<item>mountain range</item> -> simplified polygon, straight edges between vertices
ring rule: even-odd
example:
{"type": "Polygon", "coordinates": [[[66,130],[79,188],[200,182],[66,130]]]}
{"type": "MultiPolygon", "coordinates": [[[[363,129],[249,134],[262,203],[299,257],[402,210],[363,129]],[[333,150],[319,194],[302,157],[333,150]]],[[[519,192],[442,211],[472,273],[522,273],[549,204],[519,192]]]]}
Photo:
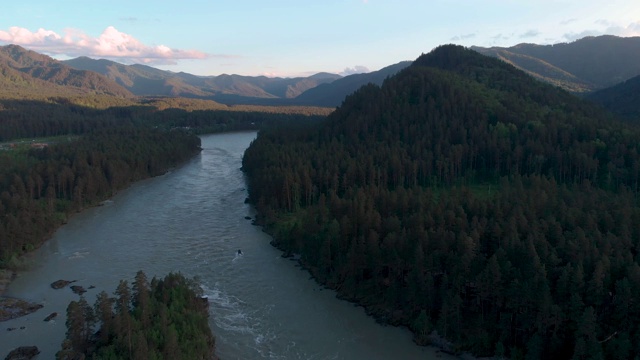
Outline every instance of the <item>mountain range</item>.
{"type": "MultiPolygon", "coordinates": [[[[344,76],[328,73],[318,73],[308,77],[280,78],[235,75],[199,76],[182,72],[171,72],[140,64],[126,65],[103,59],[96,60],[84,57],[61,61],[15,45],[0,46],[0,95],[7,97],[22,97],[104,95],[130,99],[137,96],[150,97],[179,97],[211,100],[228,105],[248,104],[253,105],[293,105],[335,107],[340,105],[345,97],[369,82],[380,86],[384,80],[410,65],[410,61],[401,62],[373,72],[344,76]]],[[[585,94],[612,86],[640,75],[640,37],[623,38],[613,36],[585,37],[570,43],[550,45],[521,44],[511,47],[471,47],[474,51],[500,59],[517,67],[538,79],[558,86],[571,92],[585,94]]]]}
{"type": "Polygon", "coordinates": [[[320,73],[307,77],[286,78],[259,76],[255,77],[238,75],[198,76],[182,72],[170,72],[139,64],[131,65],[125,65],[104,59],[96,60],[85,57],[78,58],[64,61],[65,64],[76,69],[89,70],[101,74],[126,88],[134,94],[140,96],[173,96],[211,98],[219,94],[261,98],[293,98],[305,91],[318,85],[340,79],[341,75],[326,73],[320,73]]]}
{"type": "Polygon", "coordinates": [[[472,49],[485,55],[496,57],[523,70],[536,78],[558,86],[575,93],[586,93],[612,86],[629,79],[640,74],[640,37],[620,37],[606,35],[595,37],[586,37],[570,43],[563,43],[551,45],[521,44],[506,48],[502,47],[472,47],[472,49]]]}
{"type": "Polygon", "coordinates": [[[132,97],[132,93],[123,87],[95,72],[70,67],[61,62],[50,57],[15,45],[0,46],[0,95],[7,97],[21,97],[71,95],[103,94],[118,97],[132,97]]]}

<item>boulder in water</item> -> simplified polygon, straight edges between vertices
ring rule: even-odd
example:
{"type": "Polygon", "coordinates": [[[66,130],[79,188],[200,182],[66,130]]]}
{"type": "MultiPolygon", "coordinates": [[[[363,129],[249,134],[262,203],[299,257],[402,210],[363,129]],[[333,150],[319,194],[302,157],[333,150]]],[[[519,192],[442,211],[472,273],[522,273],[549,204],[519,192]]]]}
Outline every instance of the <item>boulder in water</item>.
{"type": "Polygon", "coordinates": [[[35,346],[22,346],[13,350],[6,356],[5,360],[30,360],[36,356],[40,353],[39,349],[35,346]]]}
{"type": "Polygon", "coordinates": [[[66,286],[71,283],[75,282],[75,280],[73,281],[62,280],[58,280],[50,284],[53,289],[60,289],[66,286]]]}
{"type": "Polygon", "coordinates": [[[45,318],[44,321],[47,322],[55,318],[56,316],[57,318],[58,313],[56,312],[54,312],[52,313],[45,318]]]}
{"type": "Polygon", "coordinates": [[[30,303],[23,300],[12,298],[0,297],[0,322],[20,317],[34,312],[38,310],[44,306],[40,304],[30,303]]]}
{"type": "Polygon", "coordinates": [[[84,287],[76,285],[70,287],[73,292],[79,295],[81,295],[87,291],[87,290],[84,289],[84,287]]]}

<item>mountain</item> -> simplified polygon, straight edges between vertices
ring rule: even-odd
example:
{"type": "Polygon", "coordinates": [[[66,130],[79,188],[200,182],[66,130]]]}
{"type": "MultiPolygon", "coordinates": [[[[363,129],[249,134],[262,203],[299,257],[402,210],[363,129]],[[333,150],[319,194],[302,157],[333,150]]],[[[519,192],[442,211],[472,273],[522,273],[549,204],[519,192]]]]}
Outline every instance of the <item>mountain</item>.
{"type": "Polygon", "coordinates": [[[327,106],[334,107],[339,105],[344,100],[346,96],[352,93],[362,86],[371,83],[379,85],[388,77],[396,73],[411,64],[410,60],[391,65],[374,72],[350,75],[338,80],[312,88],[304,92],[295,98],[296,103],[302,105],[327,106]]]}
{"type": "Polygon", "coordinates": [[[586,98],[601,104],[608,110],[625,118],[635,121],[636,123],[640,122],[640,75],[609,88],[599,90],[586,96],[586,98]]]}
{"type": "Polygon", "coordinates": [[[570,43],[563,43],[552,45],[520,44],[509,48],[499,47],[484,48],[479,46],[471,48],[483,54],[499,58],[529,73],[535,77],[576,93],[583,93],[608,87],[629,79],[640,74],[640,63],[636,60],[640,58],[640,37],[620,37],[606,35],[595,37],[586,37],[570,43]]]}
{"type": "Polygon", "coordinates": [[[115,81],[137,95],[144,96],[175,96],[217,99],[216,96],[232,95],[242,97],[268,99],[290,99],[313,87],[342,78],[338,74],[321,73],[308,77],[286,78],[259,76],[255,77],[238,75],[198,76],[182,72],[176,73],[157,69],[143,65],[125,65],[104,59],[96,60],[84,57],[64,61],[66,64],[77,69],[95,71],[115,81]]]}
{"type": "Polygon", "coordinates": [[[640,128],[617,120],[596,105],[559,88],[537,80],[509,64],[462,47],[449,45],[436,48],[379,85],[369,84],[354,92],[321,124],[262,131],[244,154],[242,167],[247,177],[249,196],[258,213],[256,220],[274,235],[273,243],[288,254],[296,256],[318,281],[338,291],[339,296],[365,306],[367,312],[388,323],[409,326],[419,344],[439,344],[453,353],[468,351],[479,357],[543,359],[611,358],[634,359],[640,346],[640,304],[635,294],[640,294],[640,203],[640,128]]]}
{"type": "Polygon", "coordinates": [[[110,80],[95,72],[75,69],[47,56],[31,51],[15,45],[0,46],[0,56],[1,82],[7,86],[3,89],[6,93],[9,87],[28,94],[102,94],[120,97],[130,97],[132,93],[110,80]]]}

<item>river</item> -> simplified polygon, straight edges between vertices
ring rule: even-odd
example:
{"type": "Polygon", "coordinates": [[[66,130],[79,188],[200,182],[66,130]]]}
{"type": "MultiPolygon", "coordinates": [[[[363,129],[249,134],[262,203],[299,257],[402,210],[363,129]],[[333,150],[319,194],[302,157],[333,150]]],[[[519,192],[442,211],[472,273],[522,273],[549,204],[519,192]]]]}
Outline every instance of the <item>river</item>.
{"type": "Polygon", "coordinates": [[[201,153],[182,166],[162,176],[140,182],[121,192],[103,206],[93,208],[76,215],[39,249],[27,257],[30,264],[11,284],[4,295],[44,304],[44,308],[30,315],[2,323],[0,334],[0,358],[20,345],[37,345],[42,352],[37,359],[53,359],[64,337],[66,305],[79,297],[68,288],[53,290],[49,284],[58,279],[78,280],[76,284],[86,287],[95,286],[83,296],[92,304],[101,289],[112,294],[120,279],[132,280],[137,270],[144,270],[149,277],[162,277],[171,271],[197,278],[210,302],[210,324],[217,341],[217,353],[223,360],[236,359],[433,359],[447,357],[434,349],[414,345],[408,329],[379,325],[359,307],[335,297],[335,292],[322,288],[291,260],[282,258],[280,252],[269,244],[270,237],[244,217],[254,215],[252,207],[244,203],[247,194],[244,177],[240,169],[242,154],[256,135],[254,131],[203,136],[201,153]],[[53,312],[60,314],[54,321],[44,322],[43,318],[53,312]],[[236,254],[240,248],[244,255],[236,254]]]}

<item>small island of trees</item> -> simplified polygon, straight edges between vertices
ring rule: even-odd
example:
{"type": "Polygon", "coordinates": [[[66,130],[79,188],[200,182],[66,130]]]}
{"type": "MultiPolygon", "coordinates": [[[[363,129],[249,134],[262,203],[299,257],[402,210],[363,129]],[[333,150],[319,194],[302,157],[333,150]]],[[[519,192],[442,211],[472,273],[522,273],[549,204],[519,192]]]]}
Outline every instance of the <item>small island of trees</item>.
{"type": "Polygon", "coordinates": [[[149,284],[146,274],[142,271],[138,271],[131,287],[126,280],[121,280],[114,293],[115,297],[111,297],[104,291],[98,294],[93,308],[82,296],[79,301],[72,301],[67,308],[67,336],[62,345],[62,349],[56,355],[56,360],[89,359],[117,360],[122,359],[215,359],[215,339],[208,324],[208,301],[203,296],[202,291],[195,281],[188,279],[180,273],[170,273],[163,279],[153,278],[149,284]]]}

